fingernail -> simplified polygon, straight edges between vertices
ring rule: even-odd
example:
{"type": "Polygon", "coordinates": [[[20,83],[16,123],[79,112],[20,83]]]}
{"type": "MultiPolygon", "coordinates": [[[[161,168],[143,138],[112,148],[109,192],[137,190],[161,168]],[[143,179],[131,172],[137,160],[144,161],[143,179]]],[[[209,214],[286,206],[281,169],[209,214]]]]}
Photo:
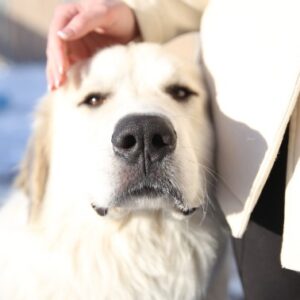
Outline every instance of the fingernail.
{"type": "Polygon", "coordinates": [[[105,32],[105,30],[103,28],[99,27],[93,30],[95,31],[95,32],[100,34],[104,34],[105,32]]]}
{"type": "Polygon", "coordinates": [[[61,81],[60,79],[56,79],[55,82],[55,87],[58,88],[60,87],[61,81]]]}
{"type": "Polygon", "coordinates": [[[64,72],[64,68],[60,65],[58,68],[59,73],[60,73],[62,76],[64,72]]]}
{"type": "Polygon", "coordinates": [[[74,31],[70,29],[63,29],[65,30],[61,30],[57,32],[57,34],[60,38],[65,40],[68,39],[74,35],[74,31]]]}

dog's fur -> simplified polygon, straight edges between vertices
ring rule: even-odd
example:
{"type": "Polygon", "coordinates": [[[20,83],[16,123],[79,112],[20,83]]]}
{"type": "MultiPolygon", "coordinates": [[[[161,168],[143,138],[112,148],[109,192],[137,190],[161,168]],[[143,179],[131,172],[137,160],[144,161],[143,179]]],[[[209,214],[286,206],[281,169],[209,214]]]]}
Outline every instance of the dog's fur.
{"type": "Polygon", "coordinates": [[[210,285],[215,286],[215,271],[227,240],[225,223],[217,205],[211,196],[209,185],[212,165],[213,147],[213,136],[208,114],[208,104],[200,73],[194,61],[176,57],[169,52],[172,47],[147,44],[134,44],[127,46],[117,46],[101,51],[90,60],[76,66],[71,70],[67,84],[44,99],[38,109],[32,139],[17,182],[17,188],[1,211],[0,220],[0,300],[75,300],[124,299],[204,299],[210,285]],[[141,181],[141,171],[125,163],[114,154],[111,139],[117,123],[125,117],[132,114],[161,116],[173,125],[177,138],[176,149],[158,165],[155,184],[165,192],[152,196],[145,194],[137,198],[127,197],[125,205],[112,199],[127,190],[129,185],[141,181]],[[167,90],[170,85],[186,86],[194,92],[183,101],[176,100],[167,90]],[[94,107],[88,106],[84,100],[91,93],[105,93],[105,99],[101,105],[94,107]],[[167,180],[182,196],[180,206],[176,205],[170,191],[164,184],[167,180]],[[94,208],[108,208],[108,213],[103,216],[98,215],[94,208]],[[191,215],[185,216],[182,212],[197,208],[191,215]]]}

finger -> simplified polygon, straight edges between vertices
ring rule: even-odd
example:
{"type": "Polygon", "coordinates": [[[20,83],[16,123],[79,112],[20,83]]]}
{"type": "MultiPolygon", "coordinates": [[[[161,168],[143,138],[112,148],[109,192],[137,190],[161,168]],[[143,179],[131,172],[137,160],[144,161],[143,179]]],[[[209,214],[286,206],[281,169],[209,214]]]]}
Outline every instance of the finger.
{"type": "Polygon", "coordinates": [[[50,25],[49,36],[49,37],[53,37],[57,38],[57,32],[65,27],[76,15],[80,13],[80,9],[81,9],[79,5],[75,3],[73,4],[69,3],[71,4],[64,4],[57,7],[55,11],[54,16],[50,25]]]}
{"type": "Polygon", "coordinates": [[[48,60],[46,68],[46,73],[48,85],[48,91],[53,91],[55,86],[54,81],[54,77],[53,75],[51,63],[48,60]]]}
{"type": "MultiPolygon", "coordinates": [[[[66,78],[66,73],[69,67],[69,58],[65,66],[66,66],[64,70],[62,71],[58,62],[60,60],[53,54],[52,55],[47,61],[47,69],[48,88],[49,90],[53,90],[58,88],[65,82],[66,78]]],[[[53,49],[52,52],[52,53],[56,53],[53,49]]]]}
{"type": "Polygon", "coordinates": [[[64,40],[75,40],[80,38],[95,30],[100,33],[104,33],[104,29],[100,27],[105,23],[105,16],[107,9],[103,8],[103,10],[97,10],[97,12],[83,12],[76,15],[63,29],[58,32],[59,37],[64,40]]]}
{"type": "Polygon", "coordinates": [[[113,37],[109,35],[105,35],[103,34],[99,35],[99,34],[95,32],[92,32],[86,36],[85,41],[86,48],[88,49],[88,55],[90,56],[94,54],[95,52],[104,47],[107,47],[115,44],[119,42],[113,37]]]}
{"type": "Polygon", "coordinates": [[[57,89],[64,81],[64,79],[69,68],[70,63],[69,62],[69,58],[67,52],[67,46],[65,42],[61,41],[53,51],[55,59],[55,69],[56,67],[55,76],[55,85],[57,89]]]}
{"type": "Polygon", "coordinates": [[[50,86],[55,85],[60,82],[62,77],[63,77],[69,66],[68,58],[66,54],[66,45],[64,41],[60,39],[57,35],[57,31],[65,26],[78,12],[78,7],[74,4],[66,4],[60,6],[57,8],[50,26],[48,37],[47,46],[47,60],[50,61],[49,65],[49,69],[51,71],[47,72],[50,81],[49,84],[50,86]],[[49,73],[49,72],[51,73],[51,77],[49,73]]]}
{"type": "Polygon", "coordinates": [[[49,84],[57,88],[60,86],[63,77],[64,77],[69,65],[67,56],[65,55],[65,51],[61,45],[55,45],[54,42],[48,50],[47,48],[47,58],[48,56],[47,62],[48,68],[49,70],[47,74],[49,74],[48,79],[49,77],[49,84]]]}
{"type": "Polygon", "coordinates": [[[86,45],[85,40],[87,38],[85,38],[80,40],[70,41],[68,44],[68,57],[70,61],[70,64],[73,64],[86,58],[89,57],[89,51],[86,45]]]}

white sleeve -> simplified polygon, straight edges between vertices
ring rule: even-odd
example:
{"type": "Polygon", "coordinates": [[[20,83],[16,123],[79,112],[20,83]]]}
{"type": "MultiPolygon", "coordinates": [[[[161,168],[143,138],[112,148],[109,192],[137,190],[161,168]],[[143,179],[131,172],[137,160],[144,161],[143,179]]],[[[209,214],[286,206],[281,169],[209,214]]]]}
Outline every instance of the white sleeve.
{"type": "Polygon", "coordinates": [[[180,34],[191,31],[199,30],[201,16],[204,9],[208,1],[209,0],[141,0],[124,0],[135,12],[143,40],[154,42],[164,42],[180,34]]]}

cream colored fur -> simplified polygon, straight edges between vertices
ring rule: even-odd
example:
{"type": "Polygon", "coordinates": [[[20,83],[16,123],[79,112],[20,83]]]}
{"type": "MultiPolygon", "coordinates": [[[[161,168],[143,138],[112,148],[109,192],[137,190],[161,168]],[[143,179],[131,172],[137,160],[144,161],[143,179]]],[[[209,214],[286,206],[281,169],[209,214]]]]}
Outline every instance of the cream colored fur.
{"type": "MultiPolygon", "coordinates": [[[[214,285],[217,267],[226,248],[226,226],[209,188],[210,176],[212,166],[213,138],[207,111],[208,105],[204,88],[201,83],[201,77],[194,63],[172,55],[172,46],[163,47],[149,44],[118,46],[101,51],[89,61],[74,67],[70,74],[68,83],[61,89],[45,97],[38,110],[31,144],[21,169],[16,188],[0,213],[0,300],[74,300],[125,299],[158,299],[165,300],[204,299],[210,288],[221,288],[214,285]],[[134,175],[125,172],[112,152],[111,137],[115,126],[121,118],[133,113],[164,115],[170,120],[176,130],[178,142],[174,156],[177,171],[171,177],[183,193],[187,207],[200,207],[192,216],[184,216],[170,208],[160,207],[161,199],[151,208],[148,203],[150,199],[141,199],[139,209],[111,208],[107,216],[99,216],[91,206],[93,202],[102,207],[108,205],[112,192],[126,184],[127,178],[134,175]],[[179,103],[165,93],[164,87],[174,82],[187,85],[199,94],[185,103],[179,103]],[[87,94],[98,91],[111,93],[102,105],[92,109],[80,104],[87,94]]],[[[224,292],[220,299],[226,299],[224,292]]]]}

